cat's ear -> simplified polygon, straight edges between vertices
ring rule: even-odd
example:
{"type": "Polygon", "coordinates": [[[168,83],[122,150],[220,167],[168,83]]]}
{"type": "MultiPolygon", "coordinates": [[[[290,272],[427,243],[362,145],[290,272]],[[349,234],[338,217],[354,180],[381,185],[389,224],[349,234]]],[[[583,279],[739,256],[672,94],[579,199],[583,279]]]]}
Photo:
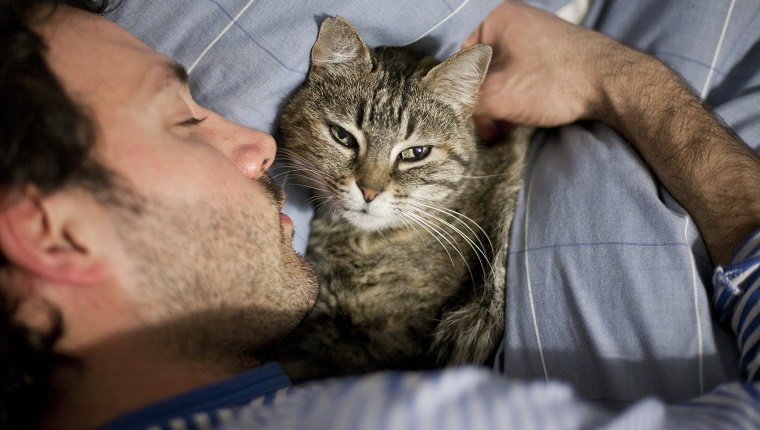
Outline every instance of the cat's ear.
{"type": "Polygon", "coordinates": [[[461,51],[445,60],[427,73],[423,80],[428,87],[443,99],[461,108],[472,109],[477,99],[479,88],[484,78],[491,59],[492,49],[489,45],[481,44],[476,44],[461,51]]]}
{"type": "Polygon", "coordinates": [[[311,71],[325,70],[336,67],[340,68],[348,66],[353,69],[369,72],[373,66],[368,48],[361,38],[357,30],[345,19],[339,16],[334,18],[327,18],[321,24],[317,40],[313,47],[311,55],[311,71]]]}

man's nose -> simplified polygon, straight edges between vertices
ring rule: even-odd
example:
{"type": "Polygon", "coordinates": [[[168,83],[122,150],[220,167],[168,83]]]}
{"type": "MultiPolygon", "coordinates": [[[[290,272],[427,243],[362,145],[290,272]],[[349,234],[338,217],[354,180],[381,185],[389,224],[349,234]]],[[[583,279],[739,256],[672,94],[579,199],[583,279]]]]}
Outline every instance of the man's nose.
{"type": "Polygon", "coordinates": [[[273,137],[266,133],[252,129],[247,129],[251,136],[248,141],[234,146],[229,156],[244,175],[253,179],[258,179],[266,172],[273,163],[276,152],[276,144],[273,137]]]}
{"type": "Polygon", "coordinates": [[[259,179],[269,168],[273,163],[276,152],[276,143],[270,134],[234,123],[219,116],[215,134],[211,140],[213,145],[227,156],[238,168],[243,174],[252,179],[259,179]]]}

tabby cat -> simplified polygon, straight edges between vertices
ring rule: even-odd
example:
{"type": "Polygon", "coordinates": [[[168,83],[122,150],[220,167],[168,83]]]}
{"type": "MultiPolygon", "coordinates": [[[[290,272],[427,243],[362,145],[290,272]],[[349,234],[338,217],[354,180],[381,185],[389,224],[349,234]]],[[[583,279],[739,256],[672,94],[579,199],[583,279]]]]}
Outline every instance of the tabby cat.
{"type": "Polygon", "coordinates": [[[317,268],[321,290],[316,308],[274,354],[294,380],[359,373],[381,369],[420,369],[460,363],[483,363],[492,358],[503,334],[505,274],[507,239],[530,130],[517,128],[508,142],[487,146],[476,143],[471,113],[492,54],[489,45],[474,45],[441,62],[408,49],[387,47],[368,49],[351,23],[339,17],[324,20],[311,55],[311,67],[306,81],[286,106],[280,119],[281,151],[292,176],[314,191],[318,209],[312,222],[307,255],[317,268]]]}

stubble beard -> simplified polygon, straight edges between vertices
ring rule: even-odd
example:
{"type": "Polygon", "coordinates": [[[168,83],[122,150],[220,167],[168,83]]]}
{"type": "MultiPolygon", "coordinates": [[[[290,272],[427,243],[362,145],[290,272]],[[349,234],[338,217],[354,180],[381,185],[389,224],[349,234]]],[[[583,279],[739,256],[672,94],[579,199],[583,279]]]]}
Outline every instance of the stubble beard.
{"type": "MultiPolygon", "coordinates": [[[[210,205],[160,202],[128,190],[129,195],[120,197],[119,201],[130,201],[129,205],[116,205],[113,211],[119,234],[133,263],[135,300],[150,314],[150,322],[146,324],[140,337],[162,351],[178,358],[206,361],[238,371],[258,365],[259,350],[290,333],[311,309],[316,299],[318,289],[313,268],[293,250],[288,236],[279,222],[279,213],[258,213],[249,208],[215,207],[210,205]]],[[[263,183],[274,204],[279,198],[271,184],[263,183]]]]}

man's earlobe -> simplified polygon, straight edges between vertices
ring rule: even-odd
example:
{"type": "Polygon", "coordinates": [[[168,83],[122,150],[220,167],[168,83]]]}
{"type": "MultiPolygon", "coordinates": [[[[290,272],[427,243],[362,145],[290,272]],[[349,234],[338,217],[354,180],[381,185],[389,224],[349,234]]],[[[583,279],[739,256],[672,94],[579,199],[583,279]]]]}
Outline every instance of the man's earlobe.
{"type": "Polygon", "coordinates": [[[80,235],[70,227],[82,224],[69,221],[68,217],[72,211],[66,207],[76,203],[66,201],[66,197],[44,196],[32,186],[21,192],[14,192],[14,196],[5,200],[0,207],[0,248],[5,257],[13,264],[41,279],[56,283],[79,285],[94,285],[103,281],[105,275],[104,264],[93,253],[86,243],[79,240],[80,235]]]}

